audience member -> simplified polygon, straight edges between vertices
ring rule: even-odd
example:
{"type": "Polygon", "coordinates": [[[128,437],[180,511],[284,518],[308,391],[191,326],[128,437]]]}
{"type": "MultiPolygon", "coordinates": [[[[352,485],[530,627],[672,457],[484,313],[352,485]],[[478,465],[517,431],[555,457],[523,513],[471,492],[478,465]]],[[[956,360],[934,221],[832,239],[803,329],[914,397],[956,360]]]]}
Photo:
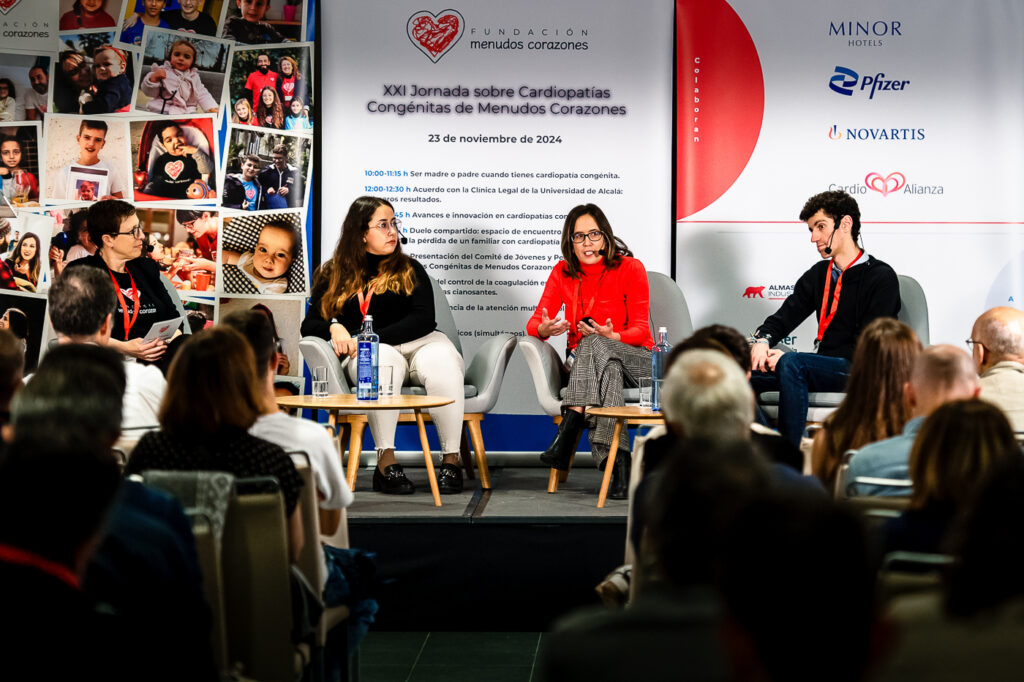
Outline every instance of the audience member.
{"type": "Polygon", "coordinates": [[[969,342],[980,378],[981,390],[980,397],[996,405],[1005,412],[1015,431],[1024,432],[1024,312],[1011,307],[997,307],[984,312],[974,324],[969,342]]]}
{"type": "Polygon", "coordinates": [[[152,469],[228,471],[239,477],[273,476],[278,479],[283,494],[288,522],[290,554],[293,561],[298,557],[303,541],[301,512],[298,502],[302,482],[291,460],[281,447],[251,435],[247,431],[261,414],[263,406],[263,389],[255,371],[256,361],[250,346],[241,334],[227,327],[214,327],[189,338],[182,346],[168,372],[168,385],[159,414],[160,431],[145,433],[136,446],[126,468],[130,474],[152,469]]]}
{"type": "Polygon", "coordinates": [[[874,320],[864,328],[855,348],[845,397],[836,410],[826,418],[821,429],[815,435],[811,459],[813,473],[831,490],[835,487],[836,476],[846,451],[898,434],[909,417],[909,410],[902,398],[904,384],[909,380],[914,362],[922,347],[916,333],[908,326],[893,318],[883,317],[874,320]]]}
{"type": "MultiPolygon", "coordinates": [[[[114,288],[110,278],[96,268],[71,268],[51,285],[49,292],[49,315],[59,343],[90,343],[103,346],[108,345],[117,301],[114,288]]],[[[121,428],[123,432],[117,446],[124,450],[129,451],[141,435],[140,429],[158,424],[157,414],[166,388],[165,376],[154,366],[137,363],[125,356],[123,363],[127,383],[124,391],[121,428]]]]}
{"type": "Polygon", "coordinates": [[[925,418],[940,406],[951,401],[976,397],[979,391],[978,378],[970,357],[961,349],[948,345],[937,345],[925,349],[916,359],[909,381],[903,385],[903,398],[912,416],[900,434],[862,447],[850,461],[847,478],[855,495],[909,496],[911,488],[891,486],[853,483],[855,478],[862,477],[909,479],[909,459],[911,448],[925,418]]]}
{"type": "Polygon", "coordinates": [[[1002,412],[990,403],[975,398],[950,402],[937,408],[924,422],[910,452],[909,469],[913,487],[909,508],[897,518],[888,520],[884,529],[884,551],[940,552],[950,523],[959,509],[964,508],[979,482],[998,461],[1010,457],[1021,457],[1021,451],[1008,422],[1002,412]]]}
{"type": "MultiPolygon", "coordinates": [[[[122,633],[118,636],[119,655],[133,669],[146,670],[146,680],[217,679],[210,648],[210,615],[200,586],[201,582],[193,535],[180,503],[137,482],[125,481],[120,487],[105,527],[105,534],[84,575],[83,588],[117,618],[122,633]]],[[[14,411],[14,436],[39,434],[47,439],[58,433],[74,448],[98,448],[113,464],[110,448],[120,433],[125,382],[124,362],[118,353],[94,344],[64,344],[50,351],[19,396],[14,411]]]]}

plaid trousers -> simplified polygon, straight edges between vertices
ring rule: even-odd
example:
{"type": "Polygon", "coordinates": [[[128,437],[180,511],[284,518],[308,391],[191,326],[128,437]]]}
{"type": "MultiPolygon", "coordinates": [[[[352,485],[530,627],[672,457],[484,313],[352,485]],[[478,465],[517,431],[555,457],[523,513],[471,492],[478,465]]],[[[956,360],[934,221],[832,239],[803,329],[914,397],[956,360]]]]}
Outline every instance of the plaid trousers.
{"type": "MultiPolygon", "coordinates": [[[[570,374],[567,389],[563,401],[563,406],[598,406],[607,407],[624,405],[623,382],[626,376],[634,383],[640,378],[651,377],[651,352],[643,347],[633,346],[595,334],[583,337],[576,348],[576,358],[570,374]]],[[[609,418],[597,418],[587,415],[587,425],[590,430],[590,443],[595,462],[599,464],[607,454],[614,430],[614,420],[609,418]]],[[[619,449],[629,451],[628,429],[624,429],[620,435],[619,449]]]]}

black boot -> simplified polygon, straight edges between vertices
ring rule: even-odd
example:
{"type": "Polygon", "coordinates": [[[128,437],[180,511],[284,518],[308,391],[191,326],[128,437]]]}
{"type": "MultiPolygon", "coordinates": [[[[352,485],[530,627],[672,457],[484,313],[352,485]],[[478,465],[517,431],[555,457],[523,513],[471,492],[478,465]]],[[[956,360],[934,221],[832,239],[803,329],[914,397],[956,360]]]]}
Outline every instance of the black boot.
{"type": "Polygon", "coordinates": [[[540,458],[542,463],[555,469],[564,471],[568,470],[570,461],[580,433],[585,425],[585,418],[583,413],[568,409],[564,413],[555,438],[552,443],[540,458]]]}
{"type": "Polygon", "coordinates": [[[613,466],[612,479],[609,487],[608,498],[612,499],[621,500],[628,498],[629,481],[631,468],[631,456],[629,452],[620,450],[617,454],[613,466]]]}

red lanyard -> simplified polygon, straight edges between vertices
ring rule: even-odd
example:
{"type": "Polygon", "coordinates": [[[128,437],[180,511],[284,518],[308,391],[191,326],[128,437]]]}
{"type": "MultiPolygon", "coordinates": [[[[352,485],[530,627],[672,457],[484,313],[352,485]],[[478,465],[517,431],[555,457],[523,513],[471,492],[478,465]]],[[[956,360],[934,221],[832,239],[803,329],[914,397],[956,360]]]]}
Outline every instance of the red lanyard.
{"type": "Polygon", "coordinates": [[[129,315],[125,299],[118,283],[112,271],[108,270],[114,284],[116,295],[121,306],[124,317],[124,337],[127,341],[129,337],[129,331],[134,324],[138,316],[140,305],[140,298],[133,277],[126,267],[125,271],[128,275],[131,283],[132,291],[133,311],[129,321],[129,315]]]}
{"type": "MultiPolygon", "coordinates": [[[[596,286],[594,295],[591,296],[585,307],[582,308],[582,315],[572,321],[572,329],[575,330],[577,323],[584,318],[588,316],[595,303],[597,292],[600,291],[602,281],[608,269],[603,269],[596,286]]],[[[575,314],[579,303],[582,298],[582,279],[578,282],[577,293],[573,301],[573,314],[575,314]]]]}
{"type": "Polygon", "coordinates": [[[362,290],[357,292],[357,296],[361,313],[364,320],[368,311],[374,291],[373,290],[376,279],[376,277],[367,284],[367,292],[365,297],[362,290]]]}
{"type": "Polygon", "coordinates": [[[80,589],[79,579],[68,567],[46,558],[19,548],[4,544],[0,544],[0,561],[10,564],[35,568],[64,582],[75,589],[80,589]]]}
{"type": "Polygon", "coordinates": [[[840,271],[833,296],[830,310],[826,313],[831,285],[832,277],[832,267],[835,267],[835,260],[830,264],[826,279],[821,308],[819,315],[819,323],[816,344],[820,343],[836,312],[840,296],[842,286],[843,276],[847,270],[855,264],[863,254],[862,249],[858,254],[845,269],[840,271]]]}

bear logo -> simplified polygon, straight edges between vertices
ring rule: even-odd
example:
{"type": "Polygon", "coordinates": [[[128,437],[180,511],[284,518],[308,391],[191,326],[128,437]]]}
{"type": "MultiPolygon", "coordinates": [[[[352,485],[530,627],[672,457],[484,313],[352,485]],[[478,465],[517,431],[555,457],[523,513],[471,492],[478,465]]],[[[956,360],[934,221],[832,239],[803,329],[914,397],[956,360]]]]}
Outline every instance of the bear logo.
{"type": "Polygon", "coordinates": [[[764,293],[765,286],[758,287],[747,287],[743,295],[744,298],[752,298],[757,297],[764,298],[763,291],[764,293]]]}

